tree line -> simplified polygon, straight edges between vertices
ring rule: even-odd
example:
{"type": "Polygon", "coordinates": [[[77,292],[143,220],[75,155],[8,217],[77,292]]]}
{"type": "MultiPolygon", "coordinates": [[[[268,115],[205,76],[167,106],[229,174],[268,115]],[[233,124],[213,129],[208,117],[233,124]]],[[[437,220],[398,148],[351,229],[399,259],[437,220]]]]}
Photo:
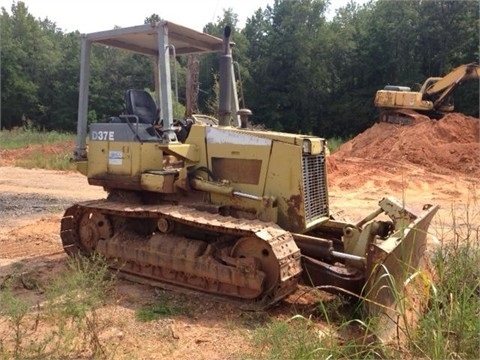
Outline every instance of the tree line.
{"type": "MultiPolygon", "coordinates": [[[[203,31],[220,37],[225,25],[232,25],[235,45],[233,52],[241,76],[245,98],[240,101],[253,111],[252,121],[274,130],[312,134],[326,137],[355,135],[372,125],[378,119],[378,110],[373,107],[375,92],[388,84],[416,87],[430,76],[442,76],[461,64],[479,61],[479,1],[433,0],[373,0],[362,6],[353,1],[338,10],[332,19],[326,18],[329,2],[325,0],[275,0],[272,5],[257,10],[248,18],[243,28],[238,27],[238,17],[233,9],[225,10],[223,16],[205,26],[203,31]]],[[[36,19],[22,1],[12,3],[9,13],[3,6],[0,20],[1,32],[1,129],[24,126],[47,130],[76,131],[80,46],[80,32],[65,33],[50,19],[36,19]]],[[[128,88],[153,88],[151,61],[146,57],[99,46],[93,48],[91,76],[89,121],[93,122],[122,111],[124,91],[128,88]]],[[[202,59],[200,78],[199,107],[203,112],[212,113],[218,90],[218,58],[209,54],[202,59]]],[[[456,111],[479,117],[479,91],[478,80],[461,85],[455,93],[456,111]]],[[[179,83],[184,82],[186,59],[177,59],[179,83]]],[[[160,17],[154,14],[146,18],[146,22],[160,17]]]]}

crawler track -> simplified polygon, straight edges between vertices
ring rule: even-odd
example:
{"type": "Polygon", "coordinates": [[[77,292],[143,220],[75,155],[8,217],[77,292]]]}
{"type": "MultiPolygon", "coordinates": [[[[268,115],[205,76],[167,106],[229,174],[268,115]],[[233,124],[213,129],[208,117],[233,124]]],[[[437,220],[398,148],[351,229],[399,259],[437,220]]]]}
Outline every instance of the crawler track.
{"type": "Polygon", "coordinates": [[[263,307],[275,303],[295,290],[301,270],[299,250],[291,234],[275,224],[218,215],[180,205],[141,205],[105,200],[97,200],[79,203],[67,209],[61,223],[61,236],[64,249],[69,255],[99,253],[107,258],[111,267],[117,269],[128,278],[156,285],[164,282],[169,288],[176,287],[196,290],[243,301],[263,307]]]}
{"type": "Polygon", "coordinates": [[[410,109],[391,109],[387,110],[383,110],[380,115],[380,121],[394,124],[403,125],[412,125],[419,122],[424,121],[430,119],[428,117],[410,109]]]}

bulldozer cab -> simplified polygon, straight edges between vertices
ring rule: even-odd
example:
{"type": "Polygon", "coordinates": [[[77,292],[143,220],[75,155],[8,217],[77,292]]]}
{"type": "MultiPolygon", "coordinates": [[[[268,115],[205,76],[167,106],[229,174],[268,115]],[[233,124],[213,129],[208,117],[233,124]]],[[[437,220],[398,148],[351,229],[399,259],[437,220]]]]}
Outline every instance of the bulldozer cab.
{"type": "MultiPolygon", "coordinates": [[[[141,141],[152,140],[157,137],[158,141],[169,142],[178,142],[177,135],[172,129],[174,125],[173,112],[171,62],[179,55],[221,52],[223,44],[222,39],[203,33],[166,21],[161,21],[156,23],[85,34],[81,35],[81,58],[77,134],[77,141],[74,156],[75,161],[87,160],[86,148],[88,104],[89,94],[90,66],[92,43],[134,52],[150,57],[154,60],[155,68],[154,73],[155,81],[154,98],[147,91],[136,89],[125,89],[126,114],[110,118],[108,122],[129,124],[136,138],[141,141]],[[151,129],[151,125],[157,125],[166,136],[160,136],[151,129]]],[[[238,109],[238,101],[233,80],[231,86],[233,115],[238,109]]],[[[99,129],[105,126],[101,126],[96,131],[97,136],[112,137],[111,130],[99,129]]],[[[128,133],[127,125],[123,126],[119,125],[120,130],[128,133]]],[[[233,120],[235,124],[239,124],[239,120],[235,115],[233,120]]],[[[233,75],[229,78],[234,79],[232,66],[229,70],[233,75]]]]}

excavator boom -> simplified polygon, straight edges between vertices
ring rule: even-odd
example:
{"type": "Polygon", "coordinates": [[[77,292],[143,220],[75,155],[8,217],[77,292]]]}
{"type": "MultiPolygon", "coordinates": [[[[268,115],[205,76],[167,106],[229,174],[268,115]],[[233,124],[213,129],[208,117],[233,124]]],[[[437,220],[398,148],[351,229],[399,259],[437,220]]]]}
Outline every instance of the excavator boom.
{"type": "Polygon", "coordinates": [[[444,77],[433,83],[425,92],[425,96],[437,96],[436,100],[434,100],[434,109],[440,109],[447,99],[460,84],[467,80],[476,79],[480,79],[480,65],[474,63],[463,65],[458,67],[444,77]]]}
{"type": "Polygon", "coordinates": [[[472,79],[480,79],[480,65],[476,63],[471,63],[459,66],[443,77],[438,78],[438,81],[432,83],[425,89],[422,88],[421,92],[429,96],[438,94],[442,94],[453,91],[461,82],[472,79]]]}

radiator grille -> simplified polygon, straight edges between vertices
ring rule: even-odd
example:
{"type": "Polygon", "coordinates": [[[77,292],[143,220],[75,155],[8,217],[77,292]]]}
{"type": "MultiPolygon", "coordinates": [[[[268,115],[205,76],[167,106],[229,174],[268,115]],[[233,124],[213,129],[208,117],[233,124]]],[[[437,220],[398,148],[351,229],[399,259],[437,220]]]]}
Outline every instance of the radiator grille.
{"type": "Polygon", "coordinates": [[[329,215],[327,186],[325,173],[326,169],[325,162],[325,157],[323,153],[319,155],[303,155],[302,162],[303,182],[305,205],[305,219],[307,224],[321,217],[329,215]]]}

